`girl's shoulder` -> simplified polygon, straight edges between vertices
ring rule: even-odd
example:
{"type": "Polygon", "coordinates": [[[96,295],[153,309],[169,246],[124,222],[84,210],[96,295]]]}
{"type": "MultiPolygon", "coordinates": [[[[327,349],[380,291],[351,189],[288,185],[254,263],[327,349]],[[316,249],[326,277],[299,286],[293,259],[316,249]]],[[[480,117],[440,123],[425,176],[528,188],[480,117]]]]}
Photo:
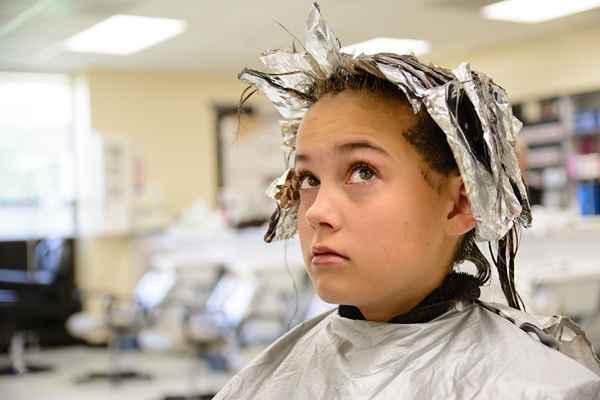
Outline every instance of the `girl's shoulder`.
{"type": "Polygon", "coordinates": [[[329,316],[337,311],[337,309],[333,309],[322,313],[308,320],[302,322],[291,329],[271,344],[260,353],[234,376],[221,390],[214,399],[247,399],[254,398],[255,394],[259,393],[264,381],[277,374],[277,371],[281,364],[286,362],[291,352],[309,336],[316,331],[317,326],[325,321],[329,316]]]}
{"type": "MultiPolygon", "coordinates": [[[[447,313],[431,322],[422,324],[389,324],[349,320],[340,317],[334,309],[298,325],[271,345],[227,384],[214,399],[314,398],[316,388],[336,394],[326,398],[367,398],[379,391],[387,392],[379,398],[422,398],[519,398],[538,399],[557,398],[600,399],[600,378],[590,370],[561,353],[536,340],[514,323],[479,304],[471,303],[455,307],[447,313]],[[423,397],[425,391],[432,396],[423,397]],[[437,381],[432,383],[433,374],[437,381]]],[[[519,321],[544,322],[532,317],[521,315],[519,321]]]]}
{"type": "Polygon", "coordinates": [[[474,302],[474,312],[478,313],[483,336],[489,335],[492,340],[496,341],[497,347],[507,354],[511,354],[518,359],[520,364],[535,368],[554,370],[559,369],[563,366],[573,371],[580,370],[593,375],[596,379],[600,381],[600,360],[596,354],[594,349],[584,330],[569,318],[561,315],[546,316],[529,313],[496,303],[478,301],[474,302]]]}

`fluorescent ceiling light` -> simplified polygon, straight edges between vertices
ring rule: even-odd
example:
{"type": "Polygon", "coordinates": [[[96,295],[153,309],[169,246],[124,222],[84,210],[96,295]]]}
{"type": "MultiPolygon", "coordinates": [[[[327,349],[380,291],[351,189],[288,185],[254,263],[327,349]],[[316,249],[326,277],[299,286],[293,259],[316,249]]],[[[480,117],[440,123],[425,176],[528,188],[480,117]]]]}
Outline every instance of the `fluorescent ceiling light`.
{"type": "Polygon", "coordinates": [[[430,44],[426,41],[409,39],[382,38],[373,39],[363,42],[343,47],[341,51],[348,54],[357,55],[362,53],[368,55],[385,52],[404,54],[413,53],[418,56],[419,55],[429,52],[431,48],[430,44]]]}
{"type": "Polygon", "coordinates": [[[179,20],[126,15],[115,15],[66,40],[65,44],[68,50],[78,52],[123,55],[135,53],[168,39],[184,31],[186,27],[186,22],[179,20]]]}
{"type": "Polygon", "coordinates": [[[481,8],[481,12],[484,17],[492,19],[528,23],[533,23],[542,22],[563,17],[569,15],[582,12],[587,11],[600,6],[600,0],[505,0],[481,8]]]}

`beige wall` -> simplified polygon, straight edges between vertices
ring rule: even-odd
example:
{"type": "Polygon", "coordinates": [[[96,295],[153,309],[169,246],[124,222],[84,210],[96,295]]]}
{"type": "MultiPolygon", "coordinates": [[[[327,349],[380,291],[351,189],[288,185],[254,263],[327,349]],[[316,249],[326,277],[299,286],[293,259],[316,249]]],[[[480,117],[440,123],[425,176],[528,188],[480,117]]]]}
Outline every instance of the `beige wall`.
{"type": "Polygon", "coordinates": [[[519,43],[511,43],[468,52],[458,52],[430,57],[430,60],[437,64],[453,68],[461,62],[470,61],[474,69],[483,71],[506,89],[513,101],[539,97],[574,93],[600,89],[600,27],[565,33],[558,33],[519,43]]]}
{"type": "MultiPolygon", "coordinates": [[[[83,74],[89,85],[92,127],[103,134],[120,135],[127,137],[143,151],[147,167],[147,181],[160,189],[170,211],[179,212],[196,198],[201,196],[214,206],[216,183],[213,103],[236,103],[243,87],[235,78],[235,74],[219,74],[180,72],[130,72],[95,70],[83,74]]],[[[470,60],[474,68],[485,72],[507,89],[513,101],[535,97],[600,89],[600,52],[598,48],[600,28],[550,36],[522,43],[514,43],[476,51],[449,54],[430,57],[431,61],[452,68],[462,61],[470,60]]],[[[138,262],[132,236],[84,240],[81,245],[79,278],[83,287],[111,288],[119,292],[128,292],[132,288],[139,271],[135,269],[138,262]]]]}
{"type": "Polygon", "coordinates": [[[216,193],[216,160],[214,134],[215,117],[212,108],[215,103],[236,103],[243,88],[234,74],[220,74],[177,72],[124,72],[95,70],[86,73],[89,86],[92,128],[103,134],[124,136],[130,139],[132,144],[141,149],[145,162],[148,183],[157,186],[163,195],[168,211],[177,212],[190,205],[198,197],[204,198],[210,205],[215,205],[216,193]]]}
{"type": "MultiPolygon", "coordinates": [[[[80,75],[86,84],[89,97],[91,127],[100,134],[126,137],[134,147],[140,150],[145,162],[146,184],[160,189],[167,212],[175,216],[198,198],[203,198],[211,207],[216,205],[216,187],[215,118],[213,104],[236,104],[244,86],[238,82],[235,74],[224,74],[181,72],[156,72],[91,70],[80,75]]],[[[132,234],[109,237],[85,237],[80,240],[78,255],[78,281],[82,288],[105,290],[124,295],[130,293],[140,273],[140,261],[136,249],[136,239],[132,234]]],[[[100,306],[98,297],[94,296],[86,304],[87,308],[97,312],[100,306]]]]}
{"type": "MultiPolygon", "coordinates": [[[[125,136],[142,151],[146,164],[147,182],[161,190],[168,210],[177,213],[199,196],[214,206],[216,195],[216,159],[214,137],[214,115],[212,109],[213,103],[236,103],[244,86],[237,81],[234,73],[168,72],[155,72],[92,70],[84,74],[89,86],[92,128],[103,134],[125,136]]],[[[462,61],[469,60],[475,69],[483,71],[508,90],[513,101],[534,97],[600,89],[600,54],[598,42],[600,38],[600,28],[562,34],[557,34],[521,43],[512,43],[480,50],[433,56],[429,60],[452,68],[462,61]]]]}

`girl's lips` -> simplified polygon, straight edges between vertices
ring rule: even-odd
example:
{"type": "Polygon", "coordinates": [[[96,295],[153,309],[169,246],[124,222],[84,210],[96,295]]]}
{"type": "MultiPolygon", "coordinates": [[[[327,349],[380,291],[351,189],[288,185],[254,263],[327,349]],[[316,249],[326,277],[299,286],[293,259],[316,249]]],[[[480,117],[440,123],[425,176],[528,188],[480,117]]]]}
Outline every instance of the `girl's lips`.
{"type": "Polygon", "coordinates": [[[348,259],[336,253],[320,253],[312,256],[311,262],[312,264],[318,266],[331,266],[340,264],[347,261],[348,259]]]}

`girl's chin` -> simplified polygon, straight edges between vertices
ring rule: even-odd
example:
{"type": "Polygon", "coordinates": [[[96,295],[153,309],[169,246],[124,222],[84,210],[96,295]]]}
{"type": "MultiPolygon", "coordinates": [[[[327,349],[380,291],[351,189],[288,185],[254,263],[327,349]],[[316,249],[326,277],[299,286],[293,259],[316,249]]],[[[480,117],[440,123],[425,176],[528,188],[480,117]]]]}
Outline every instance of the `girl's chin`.
{"type": "MultiPolygon", "coordinates": [[[[322,279],[317,282],[313,281],[314,286],[319,298],[325,302],[332,304],[352,304],[354,296],[352,296],[353,292],[350,288],[340,286],[339,283],[336,285],[329,282],[323,282],[328,279],[322,279]]],[[[356,294],[355,290],[353,294],[356,294]]]]}

